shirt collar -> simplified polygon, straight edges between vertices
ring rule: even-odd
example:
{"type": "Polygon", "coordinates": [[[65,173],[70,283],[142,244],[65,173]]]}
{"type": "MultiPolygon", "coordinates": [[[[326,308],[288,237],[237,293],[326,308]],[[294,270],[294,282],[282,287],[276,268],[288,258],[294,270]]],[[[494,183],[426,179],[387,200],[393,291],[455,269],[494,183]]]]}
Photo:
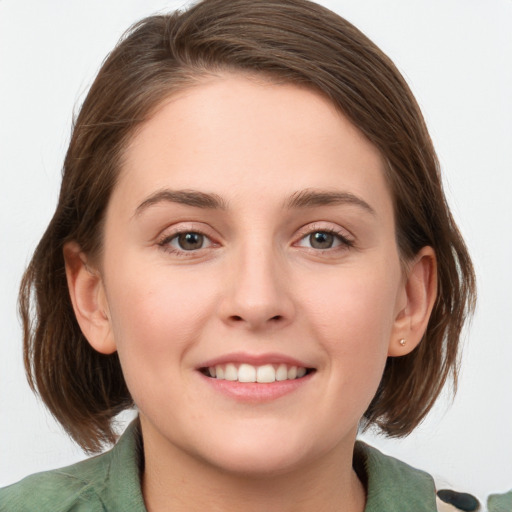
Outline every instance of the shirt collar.
{"type": "Polygon", "coordinates": [[[365,483],[367,490],[367,503],[364,512],[381,512],[385,511],[402,512],[433,512],[437,512],[435,484],[431,476],[424,472],[416,469],[392,457],[383,454],[378,450],[358,440],[355,447],[354,456],[354,467],[360,479],[365,483]]]}
{"type": "MultiPolygon", "coordinates": [[[[378,450],[358,440],[354,453],[354,468],[367,488],[367,503],[364,512],[380,512],[391,510],[395,512],[436,512],[435,487],[433,479],[426,473],[416,469],[392,457],[384,455],[378,450]]],[[[114,504],[125,512],[146,512],[141,487],[141,478],[144,461],[140,424],[138,417],[130,424],[113,449],[109,452],[110,456],[108,462],[109,467],[105,473],[105,479],[101,484],[106,502],[114,504]]]]}

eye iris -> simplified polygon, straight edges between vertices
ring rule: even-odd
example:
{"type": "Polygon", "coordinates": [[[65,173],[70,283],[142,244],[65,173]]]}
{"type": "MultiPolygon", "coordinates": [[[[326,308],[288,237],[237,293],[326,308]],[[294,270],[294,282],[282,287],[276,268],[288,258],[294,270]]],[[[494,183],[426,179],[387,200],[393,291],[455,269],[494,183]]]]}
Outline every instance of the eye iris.
{"type": "Polygon", "coordinates": [[[326,232],[315,232],[310,235],[310,241],[311,247],[319,249],[323,249],[332,248],[334,240],[334,235],[326,232]]]}
{"type": "Polygon", "coordinates": [[[183,233],[178,236],[178,242],[181,249],[186,250],[192,250],[201,248],[204,240],[204,236],[198,233],[188,232],[190,233],[183,233]]]}

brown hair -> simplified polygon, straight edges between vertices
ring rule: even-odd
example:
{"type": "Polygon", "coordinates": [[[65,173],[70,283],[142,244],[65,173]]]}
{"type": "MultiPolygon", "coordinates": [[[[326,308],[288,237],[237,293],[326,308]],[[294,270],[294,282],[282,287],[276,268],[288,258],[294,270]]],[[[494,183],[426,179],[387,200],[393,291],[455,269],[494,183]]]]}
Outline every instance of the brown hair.
{"type": "Polygon", "coordinates": [[[75,240],[86,254],[101,255],[103,218],[122,163],[123,150],[132,135],[165,97],[196,82],[206,75],[229,71],[262,75],[274,81],[304,85],[328,97],[379,150],[387,164],[387,177],[394,200],[398,246],[403,262],[411,258],[424,246],[433,246],[438,260],[438,297],[421,344],[407,356],[388,359],[381,384],[364,418],[366,426],[376,424],[389,436],[403,436],[411,432],[429,411],[451,373],[456,384],[460,331],[475,301],[475,278],[468,253],[447,206],[441,183],[438,162],[419,107],[397,68],[367,37],[345,20],[325,8],[305,0],[204,0],[186,11],[146,18],[131,28],[104,62],[76,119],[64,165],[62,185],[56,212],[35,252],[21,284],[20,308],[24,329],[25,363],[29,382],[70,435],[87,451],[99,451],[103,443],[115,440],[112,421],[117,413],[133,405],[117,355],[102,355],[93,350],[79,329],[70,300],[65,275],[63,245],[75,240]]]}

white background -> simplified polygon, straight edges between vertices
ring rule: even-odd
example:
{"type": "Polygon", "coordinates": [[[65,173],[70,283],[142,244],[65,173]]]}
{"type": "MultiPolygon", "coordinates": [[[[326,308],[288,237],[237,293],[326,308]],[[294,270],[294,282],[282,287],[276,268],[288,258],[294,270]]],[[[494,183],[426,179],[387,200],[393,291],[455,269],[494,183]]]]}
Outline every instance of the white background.
{"type": "MultiPolygon", "coordinates": [[[[479,303],[477,313],[467,336],[459,392],[453,404],[445,397],[419,429],[406,440],[391,441],[367,436],[370,442],[415,466],[423,468],[458,489],[471,491],[480,496],[512,488],[512,205],[512,0],[335,0],[321,2],[353,22],[391,56],[408,81],[422,107],[442,164],[448,198],[473,256],[479,283],[479,303]]],[[[103,58],[128,26],[145,15],[177,8],[185,2],[155,0],[0,0],[0,457],[0,487],[31,473],[68,464],[84,457],[32,395],[24,378],[21,351],[21,333],[16,311],[17,288],[22,272],[55,207],[60,179],[60,171],[69,136],[73,108],[77,109],[103,58]]]]}

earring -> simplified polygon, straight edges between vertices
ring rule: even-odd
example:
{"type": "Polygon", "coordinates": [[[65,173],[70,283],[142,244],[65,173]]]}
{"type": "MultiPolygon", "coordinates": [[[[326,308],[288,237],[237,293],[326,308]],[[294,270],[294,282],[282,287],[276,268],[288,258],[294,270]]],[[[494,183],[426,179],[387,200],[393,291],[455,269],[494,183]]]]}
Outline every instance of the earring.
{"type": "Polygon", "coordinates": [[[403,347],[406,345],[406,339],[403,338],[399,340],[400,345],[403,347]]]}

